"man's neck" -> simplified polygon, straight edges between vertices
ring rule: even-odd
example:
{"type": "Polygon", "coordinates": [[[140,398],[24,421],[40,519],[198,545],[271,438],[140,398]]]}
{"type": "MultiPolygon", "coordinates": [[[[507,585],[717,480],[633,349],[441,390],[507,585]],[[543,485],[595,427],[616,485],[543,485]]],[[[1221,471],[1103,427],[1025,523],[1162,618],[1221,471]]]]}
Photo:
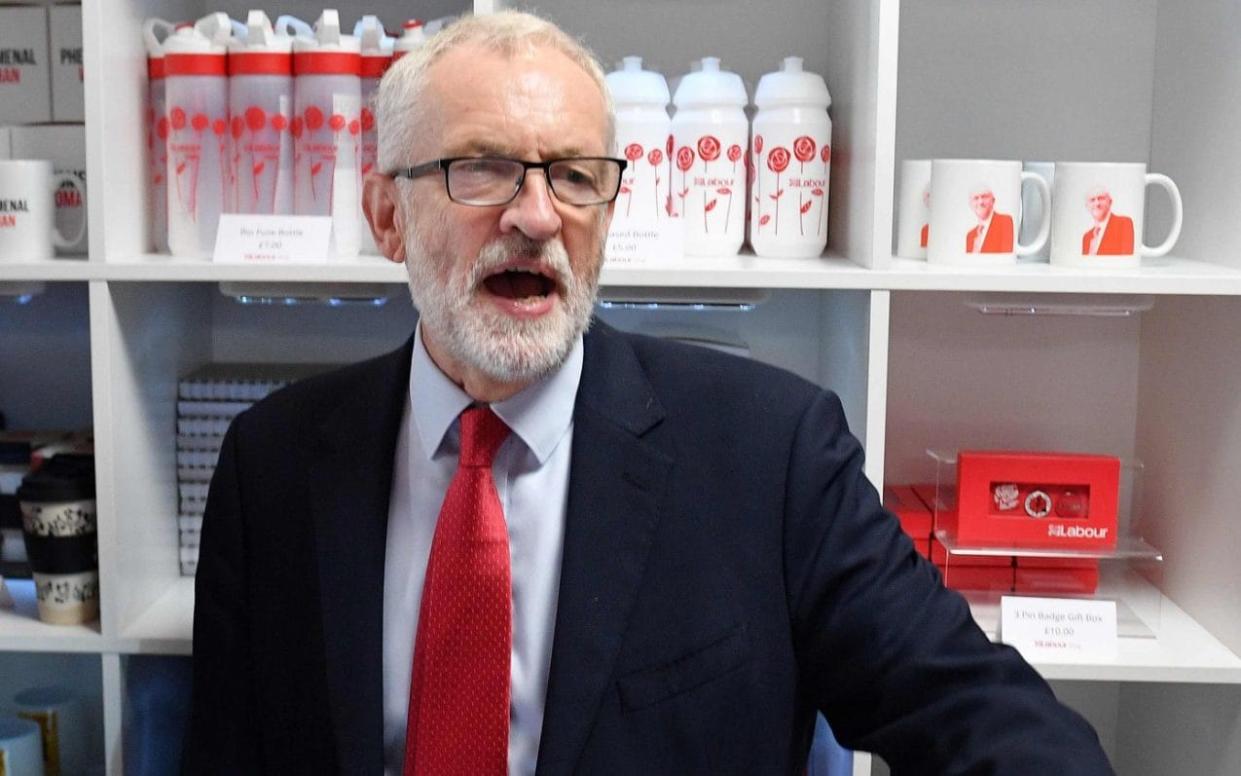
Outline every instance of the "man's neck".
{"type": "Polygon", "coordinates": [[[496,380],[477,369],[461,363],[454,359],[430,337],[424,327],[421,332],[423,344],[432,361],[441,372],[475,401],[484,404],[490,404],[503,401],[515,395],[533,382],[505,382],[496,380]]]}

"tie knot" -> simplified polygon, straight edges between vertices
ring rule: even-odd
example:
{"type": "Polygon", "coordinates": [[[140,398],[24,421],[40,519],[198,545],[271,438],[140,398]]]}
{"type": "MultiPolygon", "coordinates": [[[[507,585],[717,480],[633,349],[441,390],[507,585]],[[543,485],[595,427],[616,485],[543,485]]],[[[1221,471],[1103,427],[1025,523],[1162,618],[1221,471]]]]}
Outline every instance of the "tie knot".
{"type": "Polygon", "coordinates": [[[509,428],[489,407],[471,407],[462,412],[460,418],[460,466],[490,468],[496,453],[510,432],[509,428]]]}

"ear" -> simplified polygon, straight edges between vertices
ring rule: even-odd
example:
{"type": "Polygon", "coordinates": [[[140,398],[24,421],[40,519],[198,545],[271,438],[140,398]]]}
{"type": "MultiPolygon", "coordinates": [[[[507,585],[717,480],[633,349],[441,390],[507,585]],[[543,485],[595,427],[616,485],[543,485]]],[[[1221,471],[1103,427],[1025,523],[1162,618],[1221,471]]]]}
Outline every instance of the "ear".
{"type": "Polygon", "coordinates": [[[405,251],[403,241],[404,228],[398,198],[400,194],[394,179],[371,171],[366,177],[363,186],[363,211],[370,225],[375,244],[386,258],[396,263],[403,263],[405,259],[405,251]]]}

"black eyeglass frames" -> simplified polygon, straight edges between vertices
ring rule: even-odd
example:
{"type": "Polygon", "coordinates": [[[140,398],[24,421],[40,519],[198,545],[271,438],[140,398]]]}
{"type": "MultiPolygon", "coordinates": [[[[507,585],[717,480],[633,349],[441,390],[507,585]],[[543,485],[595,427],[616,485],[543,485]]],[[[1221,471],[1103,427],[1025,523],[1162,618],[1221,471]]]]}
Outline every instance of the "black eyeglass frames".
{"type": "Polygon", "coordinates": [[[388,172],[389,177],[417,178],[442,170],[448,195],[453,202],[473,206],[497,206],[507,204],[517,197],[529,169],[542,169],[554,196],[563,203],[576,206],[607,204],[617,197],[626,160],[607,157],[576,157],[537,162],[495,157],[455,157],[440,159],[388,172]]]}

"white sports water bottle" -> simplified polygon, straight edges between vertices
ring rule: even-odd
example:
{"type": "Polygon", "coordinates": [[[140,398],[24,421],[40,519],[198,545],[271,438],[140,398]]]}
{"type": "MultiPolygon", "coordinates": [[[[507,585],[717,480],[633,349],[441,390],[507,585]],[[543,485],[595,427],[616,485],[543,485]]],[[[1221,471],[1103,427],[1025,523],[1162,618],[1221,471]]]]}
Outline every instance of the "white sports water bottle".
{"type": "Polygon", "coordinates": [[[393,62],[397,61],[403,56],[424,44],[427,39],[424,23],[418,19],[409,19],[402,24],[402,35],[394,41],[393,50],[393,62]]]}
{"type": "Polygon", "coordinates": [[[311,40],[300,36],[294,39],[295,111],[291,126],[294,142],[294,212],[299,215],[330,215],[333,220],[332,254],[339,257],[353,257],[359,253],[359,165],[361,123],[360,48],[357,38],[341,33],[338,11],[325,9],[314,25],[314,36],[311,40]]]}
{"type": "Polygon", "coordinates": [[[831,154],[831,122],[827,112],[831,100],[825,81],[820,75],[804,71],[801,57],[787,57],[779,71],[763,75],[756,89],[755,102],[758,110],[753,123],[753,161],[756,169],[750,227],[750,241],[757,256],[806,258],[820,256],[827,243],[829,186],[831,154]]]}
{"type": "Polygon", "coordinates": [[[228,56],[230,78],[229,97],[233,151],[230,166],[234,183],[233,200],[236,212],[248,214],[291,214],[293,210],[292,140],[289,130],[293,107],[292,39],[275,31],[268,16],[261,10],[251,10],[247,19],[245,33],[232,41],[228,56]]]}
{"type": "Polygon", "coordinates": [[[665,79],[660,73],[642,69],[641,57],[624,57],[622,68],[607,75],[606,81],[615,106],[616,124],[616,147],[611,152],[626,159],[628,164],[622,178],[620,192],[614,212],[612,230],[617,233],[624,230],[652,228],[671,219],[670,158],[671,121],[668,114],[669,90],[665,79]]]}
{"type": "Polygon", "coordinates": [[[737,254],[744,240],[746,181],[746,169],[743,157],[748,138],[748,123],[743,110],[747,100],[746,88],[737,74],[720,70],[719,58],[707,57],[702,60],[701,69],[684,75],[673,98],[678,110],[672,121],[672,212],[681,219],[684,227],[684,251],[687,256],[723,256],[737,254]]]}
{"type": "Polygon", "coordinates": [[[169,124],[166,114],[164,52],[163,43],[174,32],[174,25],[170,22],[152,17],[143,23],[143,35],[148,57],[148,91],[145,117],[148,160],[148,183],[151,195],[151,210],[150,239],[156,253],[169,253],[167,215],[168,208],[167,165],[167,140],[169,133],[169,124]]]}
{"type": "MultiPolygon", "coordinates": [[[[378,140],[374,116],[374,97],[384,74],[393,61],[393,38],[387,35],[378,17],[366,14],[355,26],[354,35],[360,40],[361,56],[361,126],[360,177],[364,181],[366,176],[375,169],[377,161],[378,140]]],[[[363,253],[373,254],[378,253],[369,224],[359,207],[360,246],[363,253]]]]}
{"type": "Polygon", "coordinates": [[[224,13],[213,13],[191,25],[180,26],[164,42],[165,91],[168,125],[168,158],[166,175],[168,188],[168,241],[171,254],[179,256],[209,256],[213,250],[220,214],[228,209],[227,189],[229,153],[228,92],[226,45],[232,34],[232,23],[224,13]]]}

